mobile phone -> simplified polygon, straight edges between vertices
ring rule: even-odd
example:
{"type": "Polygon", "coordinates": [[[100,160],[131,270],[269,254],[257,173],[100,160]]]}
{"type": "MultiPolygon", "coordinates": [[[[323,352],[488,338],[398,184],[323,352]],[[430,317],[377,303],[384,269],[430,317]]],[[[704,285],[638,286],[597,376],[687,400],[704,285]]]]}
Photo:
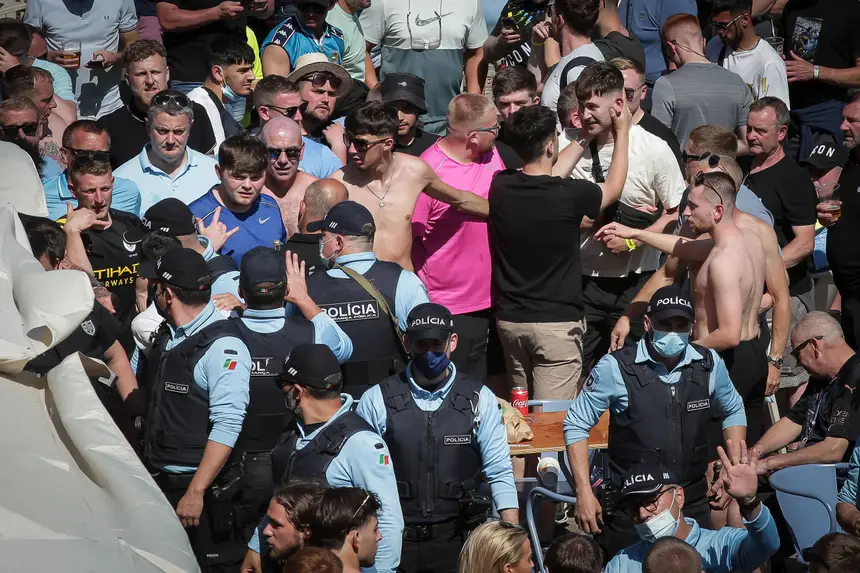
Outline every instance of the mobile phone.
{"type": "Polygon", "coordinates": [[[96,68],[101,69],[105,68],[105,61],[100,59],[98,60],[94,59],[89,62],[85,65],[89,68],[96,68]]]}
{"type": "Polygon", "coordinates": [[[513,30],[517,33],[519,33],[519,28],[517,23],[514,19],[509,17],[506,17],[501,19],[502,28],[509,28],[513,30]]]}

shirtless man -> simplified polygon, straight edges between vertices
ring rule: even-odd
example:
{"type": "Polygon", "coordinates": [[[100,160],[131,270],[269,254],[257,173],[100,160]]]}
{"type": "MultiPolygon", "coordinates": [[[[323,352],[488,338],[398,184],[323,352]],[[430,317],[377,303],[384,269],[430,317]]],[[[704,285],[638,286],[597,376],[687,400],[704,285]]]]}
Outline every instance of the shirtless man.
{"type": "Polygon", "coordinates": [[[275,117],[266,123],[262,129],[259,137],[267,147],[268,155],[268,162],[266,170],[266,177],[263,193],[272,196],[278,204],[288,238],[298,232],[299,208],[308,186],[315,181],[315,177],[298,169],[304,146],[299,125],[291,119],[284,117],[275,117]]]}
{"type": "MultiPolygon", "coordinates": [[[[412,234],[411,217],[420,193],[424,192],[433,198],[451,205],[458,211],[485,218],[490,214],[487,200],[474,194],[454,188],[442,182],[428,164],[421,159],[392,151],[399,127],[399,120],[396,108],[388,104],[373,101],[357,109],[347,116],[345,124],[349,163],[330,177],[343,182],[348,190],[350,199],[363,205],[371,212],[377,227],[373,250],[379,259],[398,263],[405,269],[412,271],[411,252],[412,234]]],[[[499,128],[498,121],[493,117],[472,134],[480,141],[494,140],[499,128]]]]}

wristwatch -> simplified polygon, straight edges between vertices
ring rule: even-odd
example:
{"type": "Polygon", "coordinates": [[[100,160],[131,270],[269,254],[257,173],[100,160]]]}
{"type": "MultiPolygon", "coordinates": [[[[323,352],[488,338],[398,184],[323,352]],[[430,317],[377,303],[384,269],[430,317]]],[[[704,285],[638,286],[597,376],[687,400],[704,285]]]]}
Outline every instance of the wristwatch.
{"type": "Polygon", "coordinates": [[[819,80],[820,72],[820,67],[817,65],[813,65],[813,79],[817,80],[818,78],[819,80]]]}
{"type": "Polygon", "coordinates": [[[778,369],[781,369],[784,361],[782,357],[776,358],[769,356],[767,356],[767,362],[773,365],[778,369]]]}
{"type": "Polygon", "coordinates": [[[583,148],[584,149],[588,147],[589,146],[589,142],[590,140],[585,137],[580,137],[575,140],[577,144],[583,148]]]}

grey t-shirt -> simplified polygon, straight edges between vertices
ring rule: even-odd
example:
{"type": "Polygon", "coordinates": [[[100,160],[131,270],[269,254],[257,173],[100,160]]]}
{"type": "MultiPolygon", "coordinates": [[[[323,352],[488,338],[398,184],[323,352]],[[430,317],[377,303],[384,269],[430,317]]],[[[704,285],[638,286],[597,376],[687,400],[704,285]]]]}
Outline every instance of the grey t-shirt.
{"type": "Polygon", "coordinates": [[[738,75],[713,63],[688,63],[668,75],[660,77],[655,83],[652,94],[652,115],[673,131],[683,150],[691,131],[699,126],[709,124],[720,125],[732,130],[745,125],[752,98],[750,90],[738,75]]]}

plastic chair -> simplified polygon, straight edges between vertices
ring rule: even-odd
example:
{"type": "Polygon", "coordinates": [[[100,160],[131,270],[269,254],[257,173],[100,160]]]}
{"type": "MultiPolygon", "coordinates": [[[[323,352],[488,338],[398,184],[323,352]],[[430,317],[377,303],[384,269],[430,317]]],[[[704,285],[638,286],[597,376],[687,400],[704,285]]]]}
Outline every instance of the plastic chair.
{"type": "Polygon", "coordinates": [[[835,508],[837,500],[836,470],[847,466],[847,464],[809,464],[781,469],[770,476],[769,482],[776,492],[779,505],[790,530],[798,562],[808,565],[803,556],[804,552],[823,536],[840,530],[836,520],[835,508]]]}
{"type": "Polygon", "coordinates": [[[544,550],[540,543],[535,517],[536,510],[543,498],[558,502],[576,503],[576,497],[558,494],[542,487],[535,487],[529,492],[526,503],[526,518],[528,531],[533,550],[533,556],[536,573],[547,573],[544,564],[544,550]]]}

